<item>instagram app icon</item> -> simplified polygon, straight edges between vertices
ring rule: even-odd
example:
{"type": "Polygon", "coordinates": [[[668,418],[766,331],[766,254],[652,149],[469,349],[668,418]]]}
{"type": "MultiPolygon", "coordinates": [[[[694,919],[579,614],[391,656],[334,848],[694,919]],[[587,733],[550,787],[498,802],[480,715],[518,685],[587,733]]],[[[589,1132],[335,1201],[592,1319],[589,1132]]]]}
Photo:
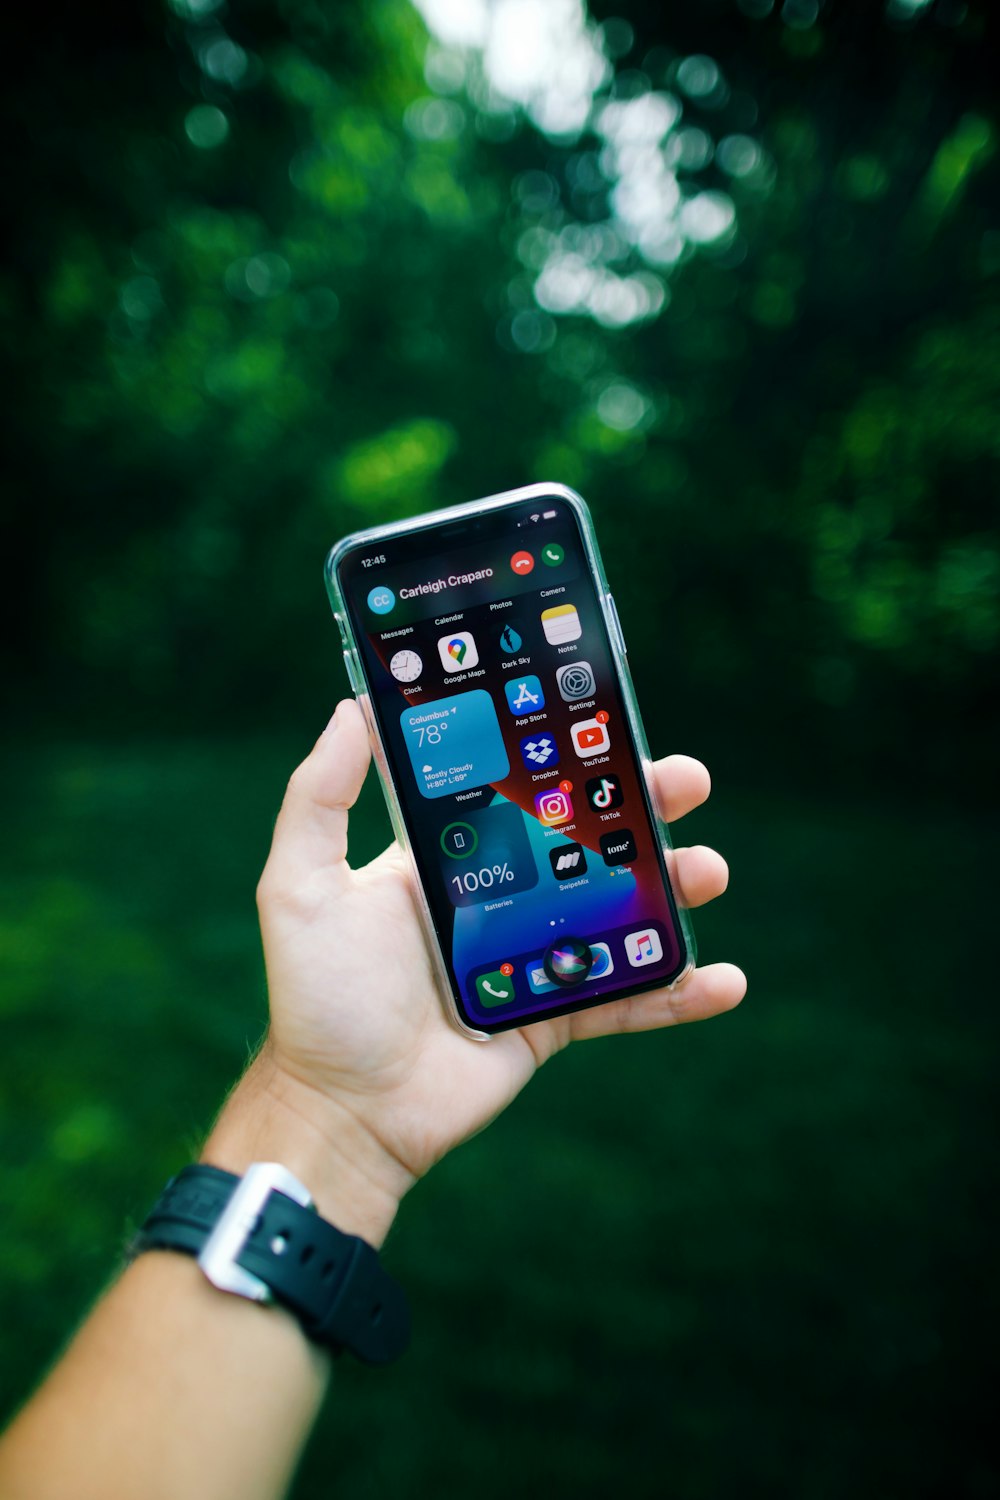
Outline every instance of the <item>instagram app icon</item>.
{"type": "Polygon", "coordinates": [[[543,825],[550,827],[565,823],[573,819],[573,806],[569,794],[559,789],[536,793],[534,800],[536,816],[543,825]]]}

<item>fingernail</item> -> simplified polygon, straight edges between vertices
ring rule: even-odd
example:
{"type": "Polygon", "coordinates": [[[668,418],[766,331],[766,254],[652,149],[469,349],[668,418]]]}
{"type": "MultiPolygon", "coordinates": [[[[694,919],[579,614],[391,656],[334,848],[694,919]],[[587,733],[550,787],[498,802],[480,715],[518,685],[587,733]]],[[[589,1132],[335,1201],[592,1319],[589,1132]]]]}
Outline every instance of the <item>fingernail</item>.
{"type": "Polygon", "coordinates": [[[334,711],[323,732],[324,736],[337,728],[337,716],[340,710],[341,705],[339,702],[334,711]]]}

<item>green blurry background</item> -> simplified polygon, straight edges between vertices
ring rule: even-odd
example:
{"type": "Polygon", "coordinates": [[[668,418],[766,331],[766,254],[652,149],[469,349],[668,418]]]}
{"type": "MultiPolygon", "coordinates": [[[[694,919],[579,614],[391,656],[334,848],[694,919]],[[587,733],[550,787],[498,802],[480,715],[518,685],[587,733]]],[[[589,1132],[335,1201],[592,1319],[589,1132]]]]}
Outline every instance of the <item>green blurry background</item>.
{"type": "MultiPolygon", "coordinates": [[[[343,1366],[299,1478],[298,1495],[575,1494],[988,1496],[998,1491],[985,1433],[992,1310],[990,1048],[995,1036],[993,859],[1000,564],[995,523],[1000,393],[1000,208],[994,17],[963,0],[696,0],[493,0],[123,0],[6,18],[6,262],[0,279],[7,430],[2,948],[0,1386],[6,1407],[22,1399],[109,1274],[124,1233],[195,1146],[266,1015],[252,895],[285,779],[347,687],[320,580],[324,550],[348,529],[548,477],[576,485],[592,503],[654,748],[705,757],[717,790],[679,838],[718,843],[733,864],[732,893],[696,921],[703,956],[745,963],[751,996],[737,1014],[705,1027],[583,1047],[553,1063],[503,1120],[442,1165],[405,1206],[386,1258],[411,1292],[417,1335],[407,1360],[387,1374],[343,1366]]],[[[366,859],[388,835],[374,784],[352,824],[352,851],[366,859]]]]}

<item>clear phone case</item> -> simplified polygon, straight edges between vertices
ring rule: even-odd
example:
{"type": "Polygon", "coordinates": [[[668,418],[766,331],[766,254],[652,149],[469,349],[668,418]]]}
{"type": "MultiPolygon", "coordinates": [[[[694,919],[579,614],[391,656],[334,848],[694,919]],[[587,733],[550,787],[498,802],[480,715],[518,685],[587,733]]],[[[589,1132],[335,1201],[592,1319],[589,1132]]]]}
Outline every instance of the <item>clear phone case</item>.
{"type": "Polygon", "coordinates": [[[474,516],[518,502],[558,498],[570,506],[580,523],[589,569],[598,596],[629,721],[650,798],[674,898],[687,961],[679,976],[667,987],[673,989],[685,979],[696,963],[696,945],[689,913],[682,903],[682,894],[673,875],[674,859],[668,828],[662,814],[652,773],[652,761],[635,695],[623,636],[600,556],[590,512],[584,499],[569,487],[556,483],[540,483],[421,515],[413,518],[352,533],[334,546],[325,561],[326,588],[340,633],[348,679],[365,718],[394,835],[408,857],[417,906],[450,1020],[463,1035],[481,1041],[493,1040],[489,1034],[470,1027],[460,1016],[453,993],[451,977],[411,847],[383,741],[365,681],[361,654],[336,572],[342,558],[357,546],[368,546],[466,516],[474,516]]]}

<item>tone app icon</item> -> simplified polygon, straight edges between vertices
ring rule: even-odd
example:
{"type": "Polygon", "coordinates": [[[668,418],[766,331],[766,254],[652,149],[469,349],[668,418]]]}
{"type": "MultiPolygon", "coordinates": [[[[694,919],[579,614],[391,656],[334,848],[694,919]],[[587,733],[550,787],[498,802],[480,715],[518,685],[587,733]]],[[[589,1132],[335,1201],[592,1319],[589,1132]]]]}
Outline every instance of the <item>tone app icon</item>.
{"type": "Polygon", "coordinates": [[[610,748],[610,738],[606,724],[595,718],[577,721],[571,725],[571,737],[576,754],[585,760],[605,752],[610,748]]]}
{"type": "Polygon", "coordinates": [[[453,673],[475,667],[479,662],[479,655],[473,635],[469,632],[458,632],[438,638],[438,648],[441,662],[447,672],[453,673]]]}
{"type": "Polygon", "coordinates": [[[576,607],[570,603],[551,607],[542,612],[541,619],[546,640],[552,645],[561,645],[578,639],[583,632],[576,607]]]}
{"type": "Polygon", "coordinates": [[[571,821],[574,815],[572,800],[567,792],[556,789],[536,794],[534,800],[536,817],[543,826],[552,827],[571,821]]]}

